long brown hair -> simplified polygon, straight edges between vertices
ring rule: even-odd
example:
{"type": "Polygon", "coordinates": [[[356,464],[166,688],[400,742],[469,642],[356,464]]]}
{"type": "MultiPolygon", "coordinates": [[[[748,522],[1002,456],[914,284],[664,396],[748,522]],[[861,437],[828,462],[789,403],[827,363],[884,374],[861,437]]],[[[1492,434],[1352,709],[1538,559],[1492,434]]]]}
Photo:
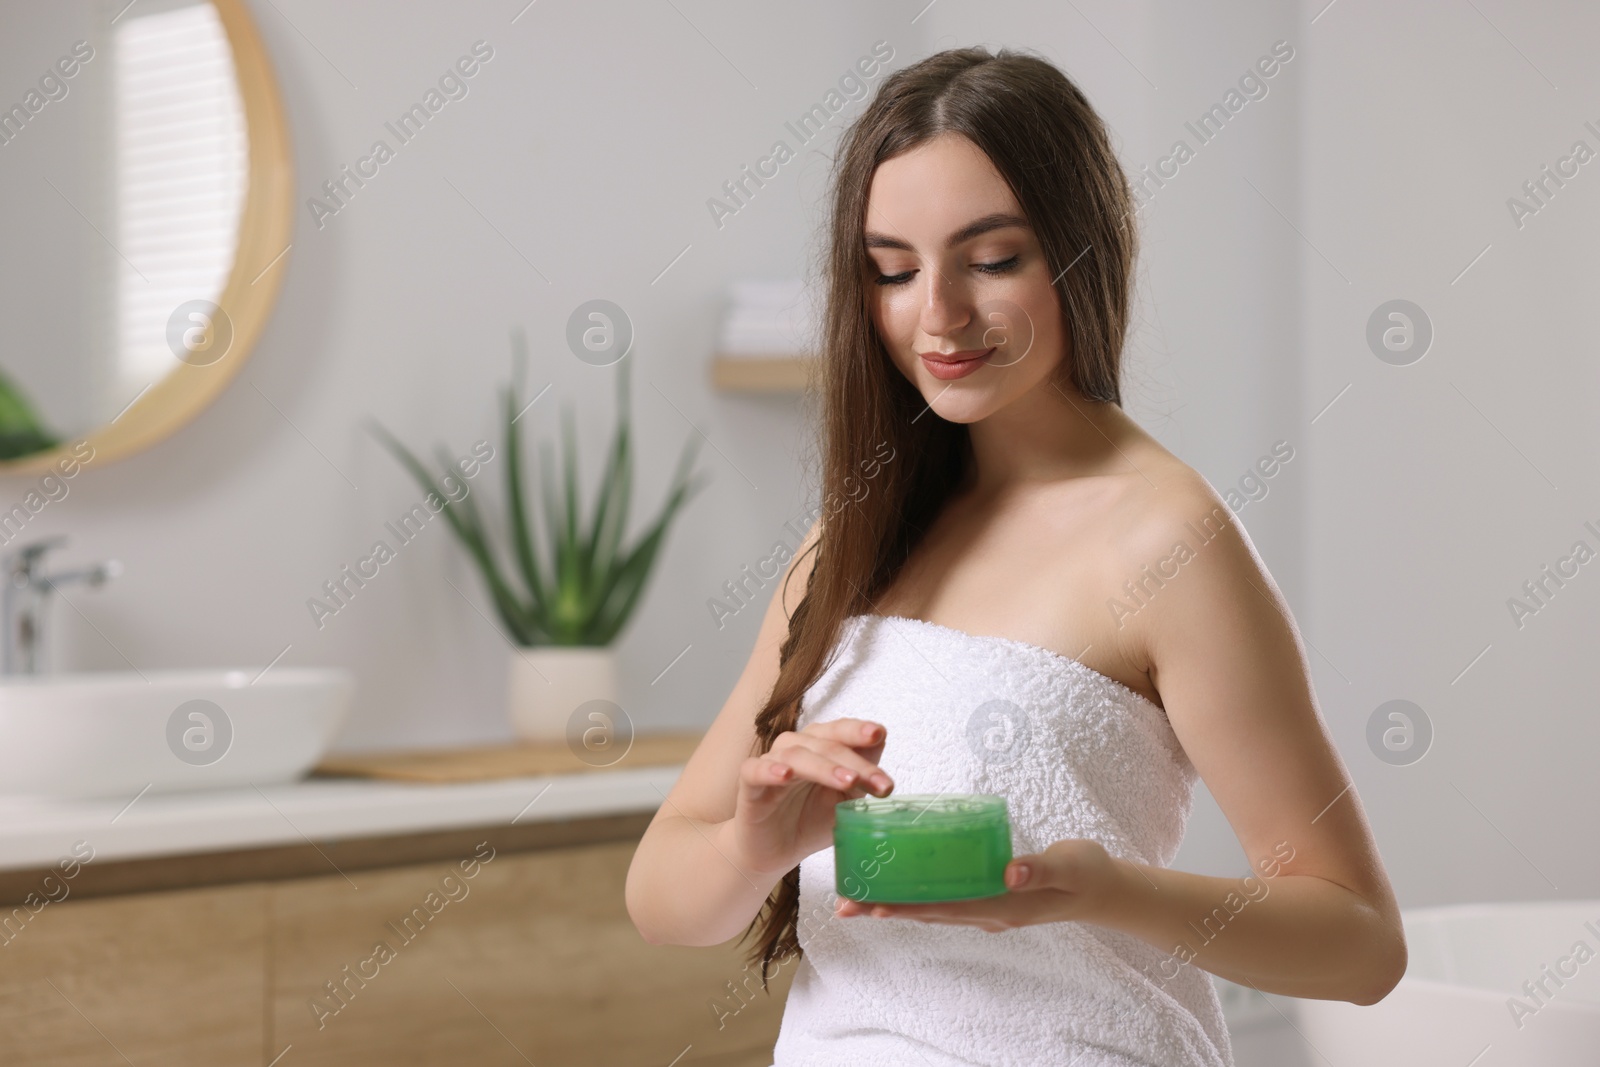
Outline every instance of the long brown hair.
{"type": "MultiPolygon", "coordinates": [[[[1008,183],[1044,249],[1070,345],[1057,373],[1088,400],[1121,404],[1120,373],[1137,249],[1130,189],[1102,122],[1079,89],[1051,62],[1003,47],[996,55],[977,47],[944,50],[889,76],[861,116],[844,134],[835,164],[830,243],[822,256],[827,285],[820,370],[822,499],[850,504],[824,508],[806,592],[791,616],[774,688],[755,722],[758,755],[769,751],[777,735],[796,727],[803,695],[824,670],[842,624],[852,614],[870,611],[972,463],[968,428],[927,413],[920,393],[893,364],[873,326],[866,283],[872,268],[863,237],[870,181],[878,164],[944,133],[961,134],[983,151],[1008,183]]],[[[799,867],[782,878],[745,934],[760,929],[749,955],[766,989],[771,961],[801,953],[798,937],[799,867]]]]}

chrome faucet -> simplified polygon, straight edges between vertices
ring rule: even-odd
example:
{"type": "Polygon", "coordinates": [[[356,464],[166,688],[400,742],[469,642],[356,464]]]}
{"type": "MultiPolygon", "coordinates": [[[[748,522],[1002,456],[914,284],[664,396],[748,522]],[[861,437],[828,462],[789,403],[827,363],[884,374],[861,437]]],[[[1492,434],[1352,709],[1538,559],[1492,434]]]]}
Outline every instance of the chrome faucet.
{"type": "Polygon", "coordinates": [[[44,626],[50,593],[65,585],[80,583],[96,588],[122,571],[120,561],[112,560],[80,569],[49,574],[42,573],[44,555],[50,551],[65,544],[68,538],[59,536],[26,545],[7,555],[0,562],[4,572],[4,588],[0,600],[0,613],[3,617],[4,633],[0,641],[0,672],[9,675],[42,673],[44,662],[44,626]]]}

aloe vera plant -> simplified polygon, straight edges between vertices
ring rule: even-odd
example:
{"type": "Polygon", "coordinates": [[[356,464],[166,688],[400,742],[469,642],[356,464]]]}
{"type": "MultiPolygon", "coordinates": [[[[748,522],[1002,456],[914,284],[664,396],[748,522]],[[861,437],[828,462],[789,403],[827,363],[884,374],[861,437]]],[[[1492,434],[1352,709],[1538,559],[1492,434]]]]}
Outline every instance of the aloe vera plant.
{"type": "MultiPolygon", "coordinates": [[[[525,477],[520,427],[527,365],[525,340],[519,332],[512,337],[516,360],[512,381],[500,390],[505,500],[504,548],[497,546],[471,491],[452,501],[419,458],[379,424],[372,430],[425,490],[445,500],[442,513],[479,570],[508,636],[521,646],[557,645],[604,646],[612,642],[638,605],[673,518],[705,482],[689,476],[699,441],[693,433],[686,442],[661,511],[636,540],[623,545],[632,491],[633,463],[629,408],[629,357],[619,361],[617,379],[618,421],[588,522],[580,516],[577,453],[572,410],[562,409],[562,476],[558,487],[552,450],[540,443],[541,473],[539,498],[546,528],[542,546],[534,532],[532,495],[525,477]]],[[[440,445],[435,455],[446,472],[455,469],[449,451],[440,445]]]]}

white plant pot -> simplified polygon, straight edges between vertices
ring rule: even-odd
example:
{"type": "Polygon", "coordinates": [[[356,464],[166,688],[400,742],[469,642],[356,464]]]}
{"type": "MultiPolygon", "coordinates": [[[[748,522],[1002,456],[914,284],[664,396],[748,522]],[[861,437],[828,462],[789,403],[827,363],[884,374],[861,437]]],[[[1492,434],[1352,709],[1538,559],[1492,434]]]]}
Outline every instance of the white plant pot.
{"type": "Polygon", "coordinates": [[[541,646],[511,650],[509,658],[508,697],[509,718],[514,732],[525,740],[554,741],[567,739],[568,725],[574,711],[585,702],[598,699],[617,703],[619,690],[617,656],[613,647],[577,646],[541,646]]]}

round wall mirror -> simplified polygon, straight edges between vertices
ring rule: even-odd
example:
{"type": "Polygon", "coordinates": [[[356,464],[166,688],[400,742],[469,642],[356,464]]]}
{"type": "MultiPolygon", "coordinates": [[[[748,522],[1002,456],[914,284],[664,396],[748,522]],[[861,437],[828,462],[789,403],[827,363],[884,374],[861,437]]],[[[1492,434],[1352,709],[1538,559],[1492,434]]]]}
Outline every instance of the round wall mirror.
{"type": "Polygon", "coordinates": [[[0,11],[0,165],[0,405],[0,473],[28,473],[70,462],[100,464],[124,457],[166,437],[198,414],[236,375],[265,323],[289,260],[293,179],[282,106],[264,50],[243,0],[61,0],[0,11]]]}

